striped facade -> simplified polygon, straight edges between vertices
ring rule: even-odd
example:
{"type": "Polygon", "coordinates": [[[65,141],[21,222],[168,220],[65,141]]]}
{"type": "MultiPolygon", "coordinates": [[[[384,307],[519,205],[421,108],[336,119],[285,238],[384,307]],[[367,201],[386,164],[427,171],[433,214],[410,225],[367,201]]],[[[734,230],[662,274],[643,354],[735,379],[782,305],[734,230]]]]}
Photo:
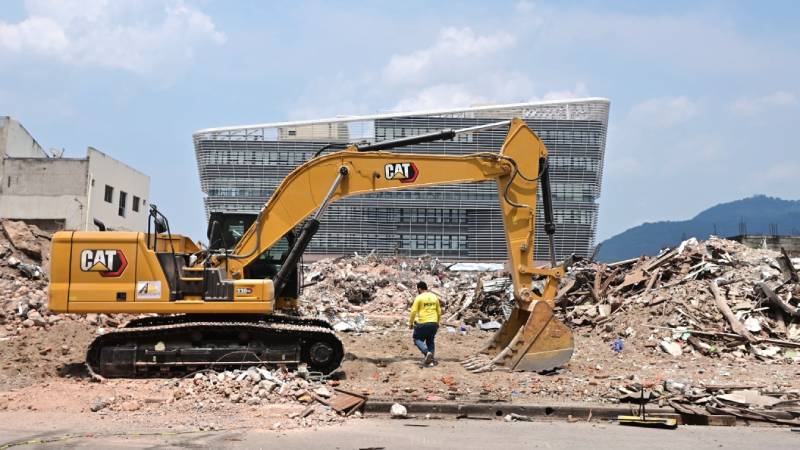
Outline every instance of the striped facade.
{"type": "MultiPolygon", "coordinates": [[[[310,121],[303,121],[201,130],[194,134],[196,158],[207,212],[257,213],[280,182],[291,170],[312,157],[317,150],[330,143],[374,142],[432,132],[447,128],[459,129],[517,117],[523,118],[549,148],[555,222],[557,226],[556,257],[562,259],[572,254],[588,257],[594,249],[609,109],[609,100],[593,98],[586,99],[489,106],[457,110],[386,114],[310,121]]],[[[496,186],[492,181],[372,194],[342,200],[331,206],[324,217],[322,226],[306,253],[312,256],[375,252],[408,256],[428,254],[449,260],[500,261],[507,256],[496,186]]],[[[457,136],[454,140],[428,143],[402,148],[403,152],[460,155],[483,151],[499,151],[507,131],[505,127],[457,136]]],[[[537,215],[536,259],[547,259],[547,247],[542,230],[542,211],[537,215]]]]}

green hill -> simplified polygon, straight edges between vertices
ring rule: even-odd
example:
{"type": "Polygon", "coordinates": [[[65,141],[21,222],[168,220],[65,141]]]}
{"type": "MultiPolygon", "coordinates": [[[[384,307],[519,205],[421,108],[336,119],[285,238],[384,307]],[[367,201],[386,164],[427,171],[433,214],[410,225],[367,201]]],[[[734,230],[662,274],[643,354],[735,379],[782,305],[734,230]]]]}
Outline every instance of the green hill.
{"type": "Polygon", "coordinates": [[[598,254],[598,260],[607,262],[633,258],[642,255],[656,255],[661,248],[673,246],[690,237],[704,239],[713,234],[721,236],[731,236],[741,234],[772,234],[770,225],[777,225],[778,234],[787,235],[800,235],[800,201],[756,195],[752,197],[716,205],[700,213],[691,219],[682,221],[666,221],[643,224],[629,229],[602,242],[598,254]]]}

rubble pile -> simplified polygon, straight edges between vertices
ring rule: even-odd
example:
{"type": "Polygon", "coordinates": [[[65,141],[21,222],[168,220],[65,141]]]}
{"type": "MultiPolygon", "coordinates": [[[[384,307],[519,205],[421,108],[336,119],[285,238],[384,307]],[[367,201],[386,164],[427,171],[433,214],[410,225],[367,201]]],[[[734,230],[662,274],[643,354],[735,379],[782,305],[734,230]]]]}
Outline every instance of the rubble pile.
{"type": "MultiPolygon", "coordinates": [[[[303,411],[292,411],[287,414],[288,418],[293,420],[293,426],[303,427],[343,421],[345,417],[352,415],[361,416],[360,410],[366,400],[365,396],[346,392],[338,388],[339,381],[311,377],[307,371],[289,372],[281,368],[272,370],[264,367],[251,367],[245,370],[237,370],[217,372],[211,371],[200,372],[186,378],[168,381],[165,383],[173,388],[170,403],[182,403],[189,407],[197,407],[214,410],[229,404],[241,404],[252,406],[285,404],[304,407],[303,411]]],[[[283,423],[284,428],[292,424],[283,423]]]]}
{"type": "Polygon", "coordinates": [[[62,321],[79,321],[84,322],[95,328],[97,333],[102,333],[104,329],[117,327],[126,322],[129,317],[121,315],[110,317],[104,314],[93,314],[81,315],[52,313],[46,308],[50,256],[49,252],[51,236],[34,225],[20,221],[2,220],[0,224],[0,338],[4,339],[18,335],[23,329],[44,330],[62,321]]]}
{"type": "Polygon", "coordinates": [[[562,282],[556,301],[563,313],[563,320],[573,327],[601,335],[621,351],[625,341],[635,341],[674,357],[686,354],[739,359],[750,356],[766,360],[800,360],[800,315],[796,306],[800,300],[800,281],[796,273],[800,261],[774,251],[751,249],[735,242],[713,237],[706,241],[691,239],[655,257],[646,257],[610,264],[579,261],[569,268],[568,274],[562,282]]]}
{"type": "Polygon", "coordinates": [[[435,258],[423,257],[412,259],[379,256],[372,254],[366,256],[355,255],[323,260],[312,263],[305,271],[301,308],[304,314],[323,318],[332,322],[339,331],[365,331],[367,319],[385,318],[398,320],[406,315],[416,295],[416,283],[421,280],[426,282],[430,290],[441,297],[447,322],[459,320],[468,325],[503,319],[504,315],[509,313],[511,304],[510,279],[495,265],[473,265],[462,271],[459,264],[446,264],[435,258]]]}
{"type": "Polygon", "coordinates": [[[742,385],[708,385],[701,387],[681,386],[664,395],[668,404],[680,413],[700,416],[719,415],[726,415],[733,416],[743,419],[769,422],[795,426],[800,425],[797,412],[797,406],[800,401],[800,391],[785,391],[770,389],[764,386],[742,385]]]}
{"type": "Polygon", "coordinates": [[[742,419],[769,422],[788,425],[800,425],[797,407],[800,402],[800,390],[782,388],[776,385],[738,383],[740,384],[694,384],[688,380],[666,380],[649,388],[637,383],[631,385],[618,387],[620,401],[631,403],[642,403],[657,402],[659,406],[670,406],[678,412],[696,421],[698,417],[721,416],[736,417],[742,419]]]}
{"type": "Polygon", "coordinates": [[[60,320],[60,318],[50,317],[45,308],[47,283],[46,271],[42,268],[49,265],[50,236],[34,225],[28,225],[21,221],[1,220],[0,225],[0,324],[5,335],[17,329],[18,326],[31,327],[44,327],[52,320],[60,320]]]}

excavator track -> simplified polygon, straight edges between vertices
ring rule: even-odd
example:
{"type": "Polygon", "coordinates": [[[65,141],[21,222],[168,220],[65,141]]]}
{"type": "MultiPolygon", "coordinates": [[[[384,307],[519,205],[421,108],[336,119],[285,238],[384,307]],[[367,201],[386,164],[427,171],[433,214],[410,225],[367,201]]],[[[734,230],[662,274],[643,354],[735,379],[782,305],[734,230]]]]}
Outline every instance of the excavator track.
{"type": "Polygon", "coordinates": [[[296,323],[283,323],[272,321],[186,321],[183,316],[162,317],[144,318],[168,323],[169,318],[176,322],[145,326],[145,321],[137,322],[142,326],[129,326],[117,329],[98,337],[91,343],[86,356],[87,366],[92,373],[109,378],[171,377],[206,369],[223,370],[260,364],[272,366],[283,365],[291,368],[301,364],[307,364],[309,370],[327,374],[339,367],[344,355],[343,346],[330,327],[302,323],[308,321],[315,324],[315,320],[292,318],[296,323]]]}
{"type": "Polygon", "coordinates": [[[275,323],[296,325],[313,326],[332,329],[332,325],[327,320],[312,318],[307,318],[298,316],[281,314],[218,314],[214,315],[204,314],[178,314],[176,315],[162,315],[136,318],[131,320],[125,324],[125,328],[146,327],[178,324],[192,322],[258,322],[275,323]]]}

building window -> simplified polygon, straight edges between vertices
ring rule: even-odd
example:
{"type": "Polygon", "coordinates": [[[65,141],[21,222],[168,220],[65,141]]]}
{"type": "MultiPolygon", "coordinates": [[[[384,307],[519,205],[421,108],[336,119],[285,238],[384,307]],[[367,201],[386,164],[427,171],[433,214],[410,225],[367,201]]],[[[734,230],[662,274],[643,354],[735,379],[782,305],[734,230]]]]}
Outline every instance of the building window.
{"type": "Polygon", "coordinates": [[[114,188],[108,185],[105,185],[105,189],[104,200],[109,203],[113,203],[113,194],[114,188]]]}
{"type": "Polygon", "coordinates": [[[119,206],[118,215],[122,217],[125,217],[125,213],[126,203],[127,193],[123,191],[120,191],[119,202],[119,206]]]}
{"type": "Polygon", "coordinates": [[[140,198],[137,196],[133,196],[132,205],[132,209],[134,212],[138,212],[139,210],[140,198]]]}

